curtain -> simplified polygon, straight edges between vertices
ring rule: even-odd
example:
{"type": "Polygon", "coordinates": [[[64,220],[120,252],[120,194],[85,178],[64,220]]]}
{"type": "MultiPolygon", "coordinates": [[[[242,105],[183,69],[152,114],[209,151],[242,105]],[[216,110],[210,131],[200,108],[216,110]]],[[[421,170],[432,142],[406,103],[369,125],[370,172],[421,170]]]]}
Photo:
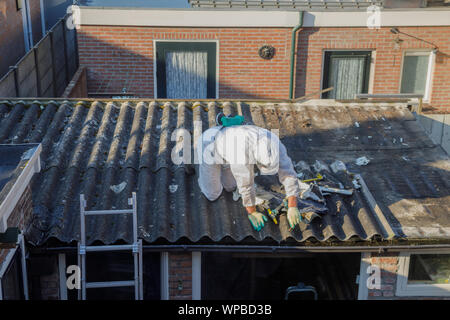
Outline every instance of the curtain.
{"type": "Polygon", "coordinates": [[[425,94],[425,90],[429,60],[429,55],[423,55],[417,56],[404,56],[402,79],[401,89],[401,93],[408,93],[425,94]]]}
{"type": "Polygon", "coordinates": [[[165,57],[166,77],[166,84],[167,98],[172,99],[207,99],[207,52],[186,52],[174,51],[172,52],[167,52],[165,57]]]}
{"type": "Polygon", "coordinates": [[[330,91],[328,97],[332,99],[354,99],[356,93],[362,93],[364,85],[364,79],[365,57],[345,57],[330,57],[329,82],[328,80],[329,87],[334,87],[334,90],[330,91]]]}

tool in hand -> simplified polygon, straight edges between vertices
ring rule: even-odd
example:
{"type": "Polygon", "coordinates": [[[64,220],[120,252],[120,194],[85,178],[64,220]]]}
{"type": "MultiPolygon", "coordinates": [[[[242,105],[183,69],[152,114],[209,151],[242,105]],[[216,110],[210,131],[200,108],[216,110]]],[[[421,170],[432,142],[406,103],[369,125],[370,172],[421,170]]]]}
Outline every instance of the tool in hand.
{"type": "Polygon", "coordinates": [[[300,180],[305,183],[317,181],[323,180],[323,176],[319,173],[317,173],[316,178],[308,179],[304,180],[300,180]]]}

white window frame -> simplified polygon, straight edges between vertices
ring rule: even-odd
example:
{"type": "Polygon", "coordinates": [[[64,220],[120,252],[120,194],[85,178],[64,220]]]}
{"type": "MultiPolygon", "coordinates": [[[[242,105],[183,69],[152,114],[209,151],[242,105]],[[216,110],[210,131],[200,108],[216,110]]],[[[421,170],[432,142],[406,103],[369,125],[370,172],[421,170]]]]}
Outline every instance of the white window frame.
{"type": "MultiPolygon", "coordinates": [[[[410,263],[410,258],[411,254],[438,254],[439,253],[434,252],[403,252],[399,254],[399,262],[397,278],[396,292],[396,296],[425,296],[423,297],[437,296],[441,297],[446,296],[450,296],[450,284],[408,284],[408,279],[410,263]]],[[[450,252],[438,252],[441,254],[450,254],[450,252]]]]}
{"type": "Polygon", "coordinates": [[[428,55],[429,56],[427,73],[425,87],[425,92],[423,98],[423,102],[429,102],[431,96],[432,82],[436,53],[432,50],[426,49],[420,50],[422,49],[415,49],[413,50],[405,50],[402,55],[401,69],[400,72],[399,93],[403,93],[401,91],[403,76],[403,71],[405,56],[424,56],[428,55]]]}

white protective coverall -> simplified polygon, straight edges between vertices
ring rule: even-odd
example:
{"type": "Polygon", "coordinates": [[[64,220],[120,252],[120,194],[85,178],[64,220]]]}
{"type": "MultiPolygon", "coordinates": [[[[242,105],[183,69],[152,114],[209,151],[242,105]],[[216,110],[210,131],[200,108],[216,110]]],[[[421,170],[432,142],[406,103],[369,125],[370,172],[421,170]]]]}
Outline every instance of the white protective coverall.
{"type": "Polygon", "coordinates": [[[198,183],[203,194],[211,201],[216,200],[221,194],[223,190],[232,191],[237,187],[245,207],[255,206],[254,165],[257,165],[262,175],[271,175],[278,174],[280,183],[284,185],[287,197],[299,195],[300,187],[307,189],[308,185],[299,182],[291,160],[287,154],[287,150],[276,135],[268,130],[252,125],[240,125],[227,127],[218,126],[205,130],[197,142],[197,153],[199,164],[199,176],[198,183]]]}

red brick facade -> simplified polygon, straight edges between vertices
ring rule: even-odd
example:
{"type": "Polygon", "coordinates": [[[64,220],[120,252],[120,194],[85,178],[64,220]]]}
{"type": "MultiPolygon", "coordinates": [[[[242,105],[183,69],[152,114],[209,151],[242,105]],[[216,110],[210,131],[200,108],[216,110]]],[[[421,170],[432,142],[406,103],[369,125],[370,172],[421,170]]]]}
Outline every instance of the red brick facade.
{"type": "Polygon", "coordinates": [[[79,52],[80,65],[88,67],[88,88],[90,93],[115,92],[121,92],[124,87],[130,92],[141,97],[154,97],[154,68],[153,64],[154,54],[154,45],[153,40],[191,40],[218,41],[218,51],[219,97],[242,99],[247,98],[284,98],[288,96],[289,82],[290,29],[247,28],[233,29],[229,28],[215,29],[199,28],[195,29],[171,28],[125,27],[109,27],[83,26],[78,30],[79,52]],[[258,54],[258,49],[268,43],[277,49],[274,58],[270,60],[264,60],[258,54]]]}
{"type": "Polygon", "coordinates": [[[188,300],[192,299],[192,253],[175,253],[169,253],[169,300],[188,300]]]}
{"type": "Polygon", "coordinates": [[[446,300],[450,299],[449,297],[404,297],[400,297],[396,296],[396,291],[397,279],[399,268],[399,257],[398,253],[381,253],[383,254],[372,253],[370,259],[370,264],[379,267],[380,271],[381,280],[381,284],[380,289],[368,289],[368,300],[390,299],[403,300],[409,299],[414,300],[440,300],[444,299],[446,300]]]}
{"type": "MultiPolygon", "coordinates": [[[[374,72],[372,76],[372,94],[390,94],[399,93],[403,51],[409,49],[432,49],[431,45],[401,34],[398,37],[403,41],[396,50],[394,40],[397,36],[391,33],[389,28],[372,29],[364,28],[305,28],[299,32],[299,39],[297,48],[298,52],[296,74],[296,96],[301,96],[320,90],[323,51],[337,49],[374,51],[373,60],[374,66],[374,72]]],[[[434,66],[431,94],[431,106],[441,112],[450,112],[450,92],[449,88],[450,78],[450,27],[403,27],[398,30],[436,44],[439,49],[434,66]]]]}
{"type": "MultiPolygon", "coordinates": [[[[291,28],[165,28],[98,26],[82,26],[78,32],[80,64],[88,67],[88,88],[90,93],[120,93],[124,87],[129,93],[142,97],[154,97],[154,48],[153,40],[218,40],[219,98],[274,98],[285,99],[289,97],[289,87],[291,28]],[[258,50],[263,44],[269,44],[275,47],[276,53],[272,60],[265,60],[259,57],[258,50]]],[[[399,93],[402,58],[404,49],[431,49],[430,45],[403,35],[399,37],[403,41],[397,50],[394,41],[397,36],[391,33],[389,28],[374,29],[362,28],[303,28],[298,33],[297,58],[295,78],[295,93],[297,97],[312,93],[321,89],[323,51],[337,49],[357,50],[361,49],[374,51],[374,72],[371,76],[372,80],[372,93],[399,93]]],[[[450,92],[447,87],[450,80],[450,27],[406,27],[399,30],[436,44],[439,48],[434,69],[431,96],[431,106],[442,112],[450,110],[450,92]]]]}
{"type": "MultiPolygon", "coordinates": [[[[9,66],[15,65],[21,57],[25,55],[25,48],[23,27],[22,12],[23,9],[17,11],[16,0],[2,0],[0,3],[0,78],[9,70],[9,66]]],[[[38,0],[32,0],[30,3],[30,8],[33,38],[34,44],[41,40],[42,34],[40,4],[38,0]]]]}

